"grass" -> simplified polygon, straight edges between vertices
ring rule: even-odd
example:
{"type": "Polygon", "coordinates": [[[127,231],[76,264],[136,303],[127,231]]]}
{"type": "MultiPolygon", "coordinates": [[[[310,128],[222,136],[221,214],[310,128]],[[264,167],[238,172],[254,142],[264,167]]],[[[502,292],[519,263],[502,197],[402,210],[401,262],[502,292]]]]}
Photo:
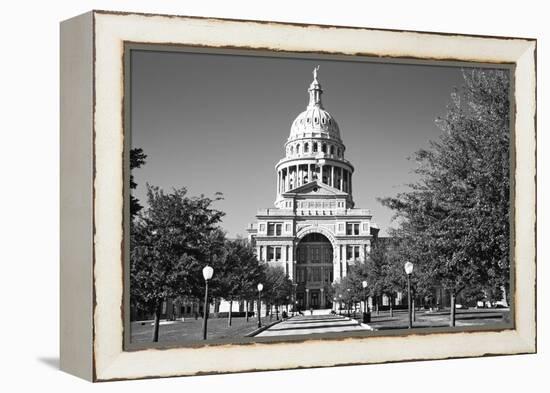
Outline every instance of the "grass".
{"type": "MultiPolygon", "coordinates": [[[[505,324],[509,309],[457,309],[455,321],[456,327],[475,326],[480,326],[498,324],[505,324]]],[[[408,310],[395,310],[392,318],[389,311],[380,312],[377,316],[375,312],[371,312],[371,321],[370,326],[377,330],[400,329],[406,329],[408,326],[408,310]]],[[[413,328],[440,327],[449,327],[450,310],[443,310],[431,313],[424,311],[416,311],[416,321],[413,321],[413,328]]],[[[361,319],[359,312],[356,318],[361,319]]]]}
{"type": "MultiPolygon", "coordinates": [[[[193,342],[202,341],[202,329],[203,319],[186,318],[184,321],[162,321],[159,330],[159,342],[165,343],[170,342],[193,342]]],[[[232,326],[229,327],[227,318],[208,318],[207,339],[215,339],[238,338],[244,337],[251,332],[257,329],[258,322],[257,318],[250,318],[247,323],[244,317],[232,318],[232,326]]],[[[152,338],[153,326],[152,321],[131,322],[131,343],[147,343],[152,342],[152,338]]],[[[276,320],[274,315],[271,322],[269,317],[262,316],[262,326],[276,320]]]]}

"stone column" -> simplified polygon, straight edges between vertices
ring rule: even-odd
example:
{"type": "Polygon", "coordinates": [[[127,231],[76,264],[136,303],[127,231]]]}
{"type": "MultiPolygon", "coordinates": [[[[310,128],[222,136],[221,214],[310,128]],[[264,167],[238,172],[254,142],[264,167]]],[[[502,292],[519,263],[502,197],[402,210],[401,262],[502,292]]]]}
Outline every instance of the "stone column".
{"type": "Polygon", "coordinates": [[[348,179],[349,177],[348,183],[349,193],[352,194],[352,175],[351,171],[349,172],[348,173],[348,179]]]}
{"type": "Polygon", "coordinates": [[[306,293],[306,310],[310,308],[310,296],[309,289],[307,288],[305,289],[306,293]]]}
{"type": "Polygon", "coordinates": [[[278,171],[277,174],[277,193],[279,196],[280,192],[280,171],[278,171]]]}
{"type": "Polygon", "coordinates": [[[331,177],[330,186],[333,187],[334,187],[334,165],[332,165],[331,168],[331,177]]]}
{"type": "Polygon", "coordinates": [[[342,260],[342,277],[345,277],[347,274],[347,245],[343,245],[342,260]]]}
{"type": "Polygon", "coordinates": [[[343,188],[343,179],[344,169],[340,167],[340,171],[338,172],[340,172],[339,181],[339,189],[340,191],[344,191],[343,188]]]}
{"type": "Polygon", "coordinates": [[[323,170],[324,166],[323,165],[319,165],[319,174],[321,183],[323,183],[323,170]]]}
{"type": "Polygon", "coordinates": [[[336,282],[340,280],[340,254],[339,250],[340,246],[336,245],[333,250],[333,282],[336,282]]]}
{"type": "Polygon", "coordinates": [[[293,281],[294,283],[295,273],[295,264],[293,256],[293,250],[294,246],[290,245],[285,247],[287,256],[287,260],[289,265],[289,279],[293,281]]]}
{"type": "Polygon", "coordinates": [[[308,182],[311,182],[313,180],[312,177],[311,164],[309,163],[307,164],[308,170],[308,182]]]}

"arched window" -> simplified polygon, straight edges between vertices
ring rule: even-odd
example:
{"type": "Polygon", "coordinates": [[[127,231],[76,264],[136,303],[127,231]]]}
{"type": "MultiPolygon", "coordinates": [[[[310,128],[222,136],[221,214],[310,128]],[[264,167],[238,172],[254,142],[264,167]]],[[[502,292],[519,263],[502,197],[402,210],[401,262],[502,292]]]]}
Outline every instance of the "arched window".
{"type": "Polygon", "coordinates": [[[313,145],[313,152],[317,152],[318,150],[318,146],[317,142],[314,142],[313,145]]]}
{"type": "Polygon", "coordinates": [[[341,156],[341,152],[340,148],[337,148],[337,156],[340,157],[341,156]]]}
{"type": "Polygon", "coordinates": [[[300,154],[300,145],[298,145],[300,144],[296,145],[296,153],[299,154],[300,154]]]}
{"type": "Polygon", "coordinates": [[[316,125],[319,121],[319,118],[317,117],[314,118],[316,125]]]}
{"type": "Polygon", "coordinates": [[[324,142],[322,145],[322,151],[323,153],[327,153],[327,146],[324,142]]]}
{"type": "Polygon", "coordinates": [[[304,145],[304,153],[307,153],[309,150],[309,144],[306,142],[304,145]]]}
{"type": "Polygon", "coordinates": [[[330,147],[330,154],[333,155],[334,153],[334,147],[332,144],[330,147]]]}
{"type": "Polygon", "coordinates": [[[294,153],[294,149],[292,145],[290,148],[290,154],[292,155],[294,153]]]}

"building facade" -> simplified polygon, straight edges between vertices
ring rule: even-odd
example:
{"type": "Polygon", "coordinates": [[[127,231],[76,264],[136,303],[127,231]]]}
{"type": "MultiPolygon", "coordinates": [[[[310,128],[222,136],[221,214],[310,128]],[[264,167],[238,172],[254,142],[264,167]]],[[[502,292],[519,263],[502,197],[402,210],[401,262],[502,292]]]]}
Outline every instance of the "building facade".
{"type": "Polygon", "coordinates": [[[332,283],[346,276],[350,265],[364,260],[370,251],[371,242],[378,233],[378,229],[369,210],[355,207],[353,197],[353,181],[354,167],[345,157],[346,148],[342,140],[338,124],[329,112],[324,109],[321,99],[323,91],[318,79],[318,66],[313,71],[314,78],[308,89],[309,101],[306,109],[296,117],[291,126],[290,134],[285,144],[284,156],[276,165],[276,195],[274,208],[258,209],[255,223],[250,224],[247,230],[250,241],[256,247],[258,259],[282,268],[293,282],[295,289],[295,300],[300,308],[332,308],[332,303],[328,289],[332,283]]]}

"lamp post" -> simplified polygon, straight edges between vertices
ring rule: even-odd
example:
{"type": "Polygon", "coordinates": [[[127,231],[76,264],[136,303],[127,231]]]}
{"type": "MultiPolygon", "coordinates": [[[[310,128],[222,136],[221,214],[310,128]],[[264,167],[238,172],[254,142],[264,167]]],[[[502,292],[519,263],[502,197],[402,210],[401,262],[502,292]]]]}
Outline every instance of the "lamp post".
{"type": "Polygon", "coordinates": [[[258,312],[258,328],[260,328],[262,327],[261,322],[261,292],[263,289],[263,284],[259,283],[257,286],[258,292],[258,304],[257,308],[258,312]]]}
{"type": "Polygon", "coordinates": [[[409,261],[407,261],[404,266],[405,271],[407,276],[407,280],[408,302],[408,316],[409,324],[408,328],[411,329],[412,327],[412,319],[411,298],[411,294],[410,279],[411,273],[412,275],[414,264],[409,261]]]}
{"type": "Polygon", "coordinates": [[[203,340],[207,340],[207,328],[208,310],[207,312],[208,304],[208,280],[212,279],[213,273],[213,268],[208,265],[204,267],[202,271],[205,282],[205,295],[204,300],[203,323],[203,340]]]}
{"type": "Polygon", "coordinates": [[[342,294],[339,294],[339,315],[341,315],[342,311],[341,312],[342,304],[342,294]]]}
{"type": "Polygon", "coordinates": [[[362,285],[364,293],[364,308],[363,319],[363,323],[370,323],[370,311],[368,305],[368,301],[366,289],[369,283],[365,280],[366,281],[362,281],[362,285]]]}

